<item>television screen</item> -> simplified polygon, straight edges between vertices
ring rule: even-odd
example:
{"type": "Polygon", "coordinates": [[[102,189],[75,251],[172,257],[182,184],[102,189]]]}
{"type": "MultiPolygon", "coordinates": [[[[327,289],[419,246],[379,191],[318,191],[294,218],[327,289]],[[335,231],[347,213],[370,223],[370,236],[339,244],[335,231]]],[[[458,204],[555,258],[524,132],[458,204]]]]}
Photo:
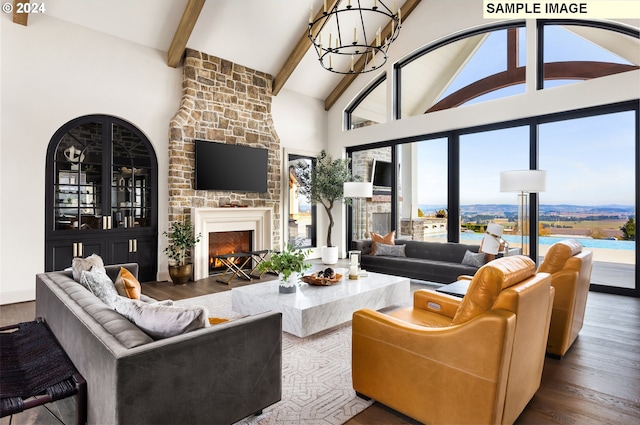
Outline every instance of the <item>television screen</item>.
{"type": "Polygon", "coordinates": [[[373,159],[372,176],[372,180],[373,186],[391,187],[393,179],[393,167],[391,162],[384,161],[373,159]]]}
{"type": "Polygon", "coordinates": [[[268,175],[268,153],[267,149],[198,140],[195,140],[195,190],[202,190],[240,191],[253,192],[266,192],[268,175]]]}

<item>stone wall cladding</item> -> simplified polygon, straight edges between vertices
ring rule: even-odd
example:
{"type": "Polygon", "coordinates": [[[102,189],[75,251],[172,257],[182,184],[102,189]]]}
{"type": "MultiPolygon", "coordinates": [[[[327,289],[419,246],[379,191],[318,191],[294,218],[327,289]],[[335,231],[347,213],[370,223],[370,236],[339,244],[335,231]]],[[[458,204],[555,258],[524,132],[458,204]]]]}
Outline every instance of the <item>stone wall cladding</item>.
{"type": "Polygon", "coordinates": [[[191,207],[219,207],[231,204],[253,207],[273,207],[274,249],[280,245],[280,234],[281,158],[280,141],[274,127],[271,112],[271,76],[222,59],[187,48],[184,62],[183,81],[183,94],[180,106],[170,123],[169,136],[169,163],[168,178],[169,198],[168,223],[190,217],[191,207]],[[230,144],[264,148],[269,149],[268,191],[264,193],[194,190],[195,139],[230,144]]]}

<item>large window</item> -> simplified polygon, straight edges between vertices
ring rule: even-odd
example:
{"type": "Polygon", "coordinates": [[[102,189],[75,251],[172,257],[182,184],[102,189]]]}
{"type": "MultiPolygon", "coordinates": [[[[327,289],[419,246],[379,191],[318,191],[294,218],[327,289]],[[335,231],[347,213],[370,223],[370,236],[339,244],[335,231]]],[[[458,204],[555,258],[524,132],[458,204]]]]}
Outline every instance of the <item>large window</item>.
{"type": "Polygon", "coordinates": [[[550,245],[564,238],[575,238],[593,252],[594,264],[591,281],[595,284],[624,288],[635,288],[636,247],[635,236],[637,176],[634,156],[637,126],[634,111],[628,111],[543,124],[539,126],[540,167],[547,170],[547,190],[540,194],[539,220],[540,224],[540,255],[544,254],[550,245]]]}
{"type": "Polygon", "coordinates": [[[548,24],[543,26],[543,54],[544,66],[543,70],[544,80],[543,87],[545,88],[574,83],[580,81],[637,69],[640,62],[640,40],[630,35],[592,26],[580,25],[566,24],[548,24]]]}
{"type": "Polygon", "coordinates": [[[459,175],[460,225],[460,242],[474,244],[479,244],[488,223],[493,222],[504,226],[505,237],[512,248],[521,248],[522,238],[517,236],[524,230],[524,235],[529,234],[526,229],[518,229],[518,200],[515,193],[500,192],[500,171],[529,169],[529,129],[526,125],[512,128],[467,134],[460,136],[460,170],[459,175]]]}
{"type": "Polygon", "coordinates": [[[480,31],[463,37],[459,37],[425,49],[399,65],[400,107],[400,119],[435,111],[512,95],[524,93],[526,46],[526,32],[524,26],[512,26],[508,28],[480,31]]]}

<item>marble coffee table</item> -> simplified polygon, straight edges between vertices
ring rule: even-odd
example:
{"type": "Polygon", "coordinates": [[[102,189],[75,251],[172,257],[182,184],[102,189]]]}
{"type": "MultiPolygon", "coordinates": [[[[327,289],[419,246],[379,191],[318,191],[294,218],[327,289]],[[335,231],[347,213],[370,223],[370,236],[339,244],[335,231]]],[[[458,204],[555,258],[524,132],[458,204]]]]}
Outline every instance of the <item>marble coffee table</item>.
{"type": "Polygon", "coordinates": [[[273,310],[283,313],[283,330],[299,337],[305,337],[351,320],[353,312],[359,309],[366,308],[378,310],[385,307],[410,301],[410,280],[407,278],[368,272],[368,276],[349,281],[347,269],[336,268],[336,272],[342,274],[343,278],[333,286],[314,286],[304,283],[292,294],[279,294],[278,279],[231,289],[232,309],[241,314],[251,315],[273,310]]]}

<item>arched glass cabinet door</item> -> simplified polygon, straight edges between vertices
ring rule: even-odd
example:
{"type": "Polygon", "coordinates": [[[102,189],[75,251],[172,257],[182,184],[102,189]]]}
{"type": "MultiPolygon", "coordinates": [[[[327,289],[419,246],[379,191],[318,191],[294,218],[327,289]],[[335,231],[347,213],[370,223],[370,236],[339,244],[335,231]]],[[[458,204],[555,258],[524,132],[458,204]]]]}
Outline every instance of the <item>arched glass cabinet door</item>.
{"type": "Polygon", "coordinates": [[[101,123],[89,122],[72,127],[61,135],[55,149],[53,178],[54,182],[54,206],[53,210],[55,231],[103,229],[106,222],[103,218],[103,200],[102,193],[103,171],[103,127],[101,123]]]}
{"type": "Polygon", "coordinates": [[[151,157],[146,143],[131,130],[120,124],[111,124],[112,141],[111,146],[111,194],[112,228],[151,227],[152,202],[151,197],[152,183],[151,179],[152,171],[151,157]]]}

